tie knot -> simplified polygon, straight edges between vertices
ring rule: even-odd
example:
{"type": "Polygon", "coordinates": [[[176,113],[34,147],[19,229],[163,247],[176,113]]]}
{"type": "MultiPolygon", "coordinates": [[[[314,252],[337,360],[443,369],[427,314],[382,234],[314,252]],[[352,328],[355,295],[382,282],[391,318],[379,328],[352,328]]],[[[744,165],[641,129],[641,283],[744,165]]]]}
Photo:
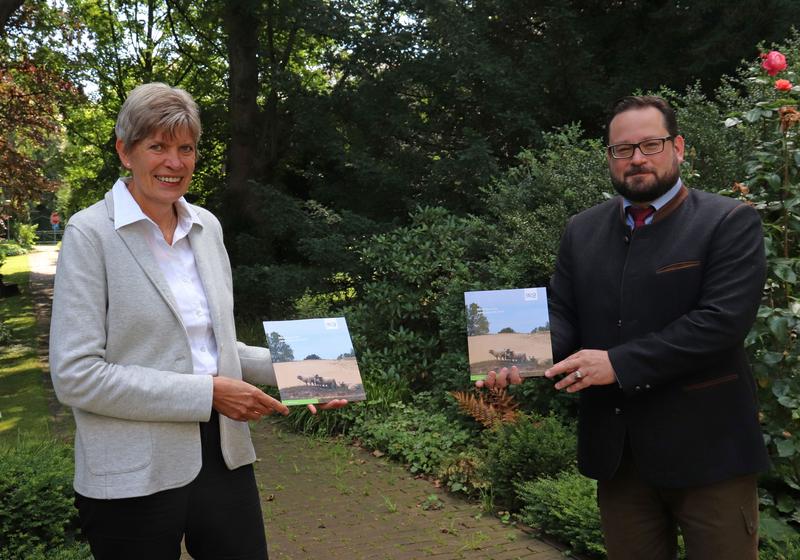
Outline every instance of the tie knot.
{"type": "Polygon", "coordinates": [[[649,217],[655,212],[655,208],[651,206],[644,208],[632,205],[628,207],[628,211],[634,220],[634,229],[638,228],[645,225],[645,220],[649,217]]]}

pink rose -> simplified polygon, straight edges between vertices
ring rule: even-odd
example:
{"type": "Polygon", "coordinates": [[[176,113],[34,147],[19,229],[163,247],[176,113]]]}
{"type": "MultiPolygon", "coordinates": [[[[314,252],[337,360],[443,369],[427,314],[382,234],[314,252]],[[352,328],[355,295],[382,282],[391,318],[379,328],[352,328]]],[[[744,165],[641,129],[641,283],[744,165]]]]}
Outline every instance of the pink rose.
{"type": "Polygon", "coordinates": [[[774,76],[781,71],[787,68],[786,57],[778,51],[771,51],[767,54],[762,56],[763,59],[762,66],[770,76],[774,76]]]}
{"type": "Polygon", "coordinates": [[[783,91],[789,91],[792,89],[792,85],[790,81],[785,79],[776,80],[774,86],[776,90],[783,91]]]}

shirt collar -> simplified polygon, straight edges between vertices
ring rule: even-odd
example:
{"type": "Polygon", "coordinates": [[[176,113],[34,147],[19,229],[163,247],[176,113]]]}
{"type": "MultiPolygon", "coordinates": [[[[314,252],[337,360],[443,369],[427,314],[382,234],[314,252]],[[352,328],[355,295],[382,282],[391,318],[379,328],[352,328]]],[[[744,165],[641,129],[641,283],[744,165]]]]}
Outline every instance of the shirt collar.
{"type": "MultiPolygon", "coordinates": [[[[680,178],[679,177],[675,184],[665,193],[650,203],[650,205],[654,207],[656,211],[660,210],[664,206],[672,200],[678,193],[682,185],[680,178]]],[[[633,204],[631,201],[623,197],[623,211],[626,211],[628,207],[633,204]]]]}
{"type": "MultiPolygon", "coordinates": [[[[114,226],[117,230],[129,224],[144,220],[154,223],[150,218],[146,216],[127,188],[127,183],[126,178],[121,178],[117,180],[112,189],[112,193],[114,206],[114,226]]],[[[188,233],[194,223],[202,227],[202,223],[196,211],[186,201],[183,196],[177,201],[176,206],[178,213],[179,227],[188,233]]]]}

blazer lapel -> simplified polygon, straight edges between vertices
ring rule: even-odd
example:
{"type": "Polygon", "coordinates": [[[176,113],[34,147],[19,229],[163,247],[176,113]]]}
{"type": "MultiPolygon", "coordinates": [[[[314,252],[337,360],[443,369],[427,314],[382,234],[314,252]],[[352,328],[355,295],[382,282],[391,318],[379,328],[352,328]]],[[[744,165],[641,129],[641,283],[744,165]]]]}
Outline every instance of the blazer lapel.
{"type": "Polygon", "coordinates": [[[216,283],[218,276],[217,270],[220,264],[215,260],[209,250],[209,244],[203,239],[204,233],[204,227],[195,223],[191,228],[188,236],[194,256],[199,276],[203,285],[211,317],[212,325],[216,339],[222,341],[221,335],[218,331],[220,319],[220,312],[217,294],[220,293],[216,283]]]}
{"type": "MultiPolygon", "coordinates": [[[[115,230],[127,247],[134,259],[167,303],[175,316],[182,322],[174,297],[148,245],[142,228],[147,225],[142,222],[136,222],[115,230]]],[[[106,203],[110,218],[113,222],[114,216],[112,192],[107,192],[106,197],[106,203]]]]}

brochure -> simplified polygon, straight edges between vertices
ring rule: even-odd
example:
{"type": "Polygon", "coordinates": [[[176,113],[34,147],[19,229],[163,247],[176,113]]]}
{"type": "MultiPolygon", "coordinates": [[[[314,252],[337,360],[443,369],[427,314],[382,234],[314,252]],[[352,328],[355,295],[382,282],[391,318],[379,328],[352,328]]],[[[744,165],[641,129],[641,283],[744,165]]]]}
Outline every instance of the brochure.
{"type": "Polygon", "coordinates": [[[504,367],[517,366],[522,377],[542,376],[553,362],[546,289],[542,287],[464,292],[467,318],[468,349],[471,381],[485,379],[489,371],[498,371],[504,367]]]}
{"type": "Polygon", "coordinates": [[[365,400],[366,396],[346,322],[343,317],[263,322],[282,402],[287,406],[322,403],[342,398],[352,401],[365,400]]]}

